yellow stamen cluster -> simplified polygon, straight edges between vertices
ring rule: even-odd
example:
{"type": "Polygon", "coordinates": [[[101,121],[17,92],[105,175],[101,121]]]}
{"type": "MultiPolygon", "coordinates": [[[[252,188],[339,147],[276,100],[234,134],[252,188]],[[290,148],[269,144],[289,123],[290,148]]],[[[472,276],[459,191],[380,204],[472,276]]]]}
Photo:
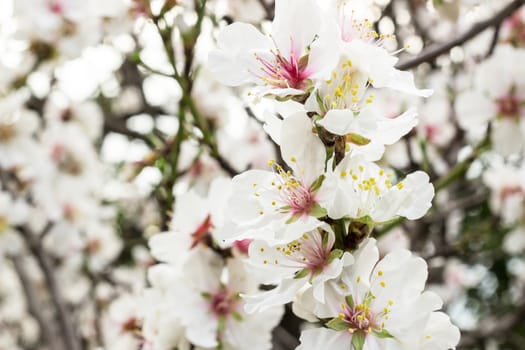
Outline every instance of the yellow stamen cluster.
{"type": "MultiPolygon", "coordinates": [[[[357,172],[351,169],[345,170],[341,170],[339,174],[343,180],[349,176],[356,182],[357,188],[362,191],[372,192],[376,195],[380,195],[382,191],[386,189],[389,190],[394,186],[391,179],[394,175],[391,173],[386,173],[383,169],[379,169],[378,176],[371,176],[365,177],[362,173],[366,172],[363,166],[359,165],[357,168],[357,172]]],[[[395,185],[399,190],[404,189],[404,184],[400,182],[395,185]]]]}
{"type": "MultiPolygon", "coordinates": [[[[353,66],[352,60],[347,59],[342,62],[337,70],[333,72],[331,78],[325,81],[327,85],[327,89],[329,92],[323,96],[324,107],[326,110],[335,109],[344,109],[348,108],[352,109],[356,109],[368,84],[363,85],[359,83],[356,76],[358,72],[353,66]]],[[[372,103],[373,101],[374,95],[370,94],[365,100],[366,103],[372,103]]]]}

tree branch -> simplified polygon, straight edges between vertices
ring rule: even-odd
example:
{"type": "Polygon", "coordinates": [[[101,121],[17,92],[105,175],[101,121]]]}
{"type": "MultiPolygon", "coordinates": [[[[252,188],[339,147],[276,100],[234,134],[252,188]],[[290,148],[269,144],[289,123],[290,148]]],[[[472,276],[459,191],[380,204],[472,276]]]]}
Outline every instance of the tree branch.
{"type": "Polygon", "coordinates": [[[476,23],[467,31],[461,35],[445,43],[431,47],[429,49],[413,59],[401,63],[397,65],[397,69],[404,70],[416,67],[423,63],[432,61],[441,55],[449,51],[456,46],[461,45],[475,37],[490,27],[497,26],[518,9],[525,3],[525,0],[515,0],[506,6],[489,19],[476,23]]]}
{"type": "Polygon", "coordinates": [[[25,296],[29,313],[34,317],[38,324],[40,329],[40,333],[44,341],[51,349],[55,350],[64,349],[56,336],[55,331],[45,316],[33,286],[25,268],[22,260],[20,256],[13,255],[9,257],[17,274],[25,296]]]}
{"type": "Polygon", "coordinates": [[[31,252],[36,259],[44,275],[50,297],[57,313],[57,318],[63,335],[67,350],[80,350],[80,344],[76,334],[71,316],[63,299],[49,258],[39,241],[33,235],[27,227],[23,226],[19,226],[17,229],[25,239],[31,252]]]}

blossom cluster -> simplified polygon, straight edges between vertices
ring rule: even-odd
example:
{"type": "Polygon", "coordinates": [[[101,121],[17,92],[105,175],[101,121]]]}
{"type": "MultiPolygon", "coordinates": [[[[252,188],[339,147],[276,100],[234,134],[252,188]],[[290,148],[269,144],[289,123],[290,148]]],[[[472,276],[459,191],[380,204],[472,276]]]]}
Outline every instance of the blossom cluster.
{"type": "Polygon", "coordinates": [[[525,287],[525,72],[519,63],[525,56],[525,11],[519,1],[493,2],[354,0],[7,0],[0,12],[0,128],[0,349],[101,350],[279,349],[428,350],[473,349],[478,345],[493,349],[521,349],[525,287]],[[457,30],[488,28],[477,35],[457,35],[457,30]],[[436,46],[413,58],[429,42],[436,46]],[[460,45],[444,50],[451,39],[460,45]]]}

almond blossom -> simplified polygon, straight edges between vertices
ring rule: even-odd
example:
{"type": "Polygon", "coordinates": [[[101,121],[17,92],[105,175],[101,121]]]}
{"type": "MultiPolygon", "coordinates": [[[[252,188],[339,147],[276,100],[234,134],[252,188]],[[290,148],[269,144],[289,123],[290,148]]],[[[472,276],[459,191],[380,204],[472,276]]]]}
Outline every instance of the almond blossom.
{"type": "Polygon", "coordinates": [[[343,268],[353,263],[353,256],[349,253],[334,249],[335,235],[328,225],[324,226],[303,234],[300,238],[286,244],[271,246],[264,241],[258,240],[251,242],[249,250],[249,264],[261,270],[261,275],[265,277],[260,281],[269,284],[277,284],[275,288],[269,291],[253,295],[244,295],[243,299],[247,301],[246,310],[251,313],[257,310],[263,310],[271,306],[284,304],[294,300],[298,291],[309,287],[313,288],[314,295],[320,302],[324,302],[324,282],[337,277],[341,274],[343,268]]]}
{"type": "Polygon", "coordinates": [[[275,6],[275,16],[269,37],[264,35],[251,25],[238,22],[223,29],[218,38],[218,49],[210,52],[210,68],[215,75],[222,83],[232,86],[237,86],[249,83],[255,84],[259,87],[254,91],[258,95],[273,95],[279,97],[299,95],[305,94],[312,85],[312,80],[324,77],[337,58],[330,53],[333,36],[329,35],[329,20],[322,17],[322,11],[315,0],[277,0],[275,6]]]}
{"type": "MultiPolygon", "coordinates": [[[[312,308],[316,316],[323,319],[329,319],[325,328],[314,328],[302,332],[300,350],[315,349],[325,346],[335,349],[345,349],[352,348],[356,350],[367,349],[445,349],[452,348],[459,342],[459,331],[442,312],[437,311],[442,305],[440,298],[432,292],[423,292],[427,271],[426,263],[420,258],[413,257],[409,251],[399,250],[390,253],[380,260],[375,240],[371,239],[364,242],[355,254],[355,263],[344,269],[341,278],[334,282],[332,292],[327,295],[325,304],[316,303],[312,308]]],[[[316,301],[305,296],[302,302],[316,301]]]]}
{"type": "Polygon", "coordinates": [[[269,164],[274,171],[250,170],[235,177],[232,181],[232,195],[228,201],[227,210],[227,216],[231,219],[231,223],[226,225],[219,235],[225,240],[251,238],[260,238],[276,243],[281,242],[286,243],[323,224],[317,218],[326,215],[321,204],[331,196],[323,185],[325,162],[326,155],[323,144],[311,131],[310,121],[304,113],[300,112],[285,119],[280,137],[282,156],[291,170],[286,170],[274,161],[270,160],[269,164]]]}

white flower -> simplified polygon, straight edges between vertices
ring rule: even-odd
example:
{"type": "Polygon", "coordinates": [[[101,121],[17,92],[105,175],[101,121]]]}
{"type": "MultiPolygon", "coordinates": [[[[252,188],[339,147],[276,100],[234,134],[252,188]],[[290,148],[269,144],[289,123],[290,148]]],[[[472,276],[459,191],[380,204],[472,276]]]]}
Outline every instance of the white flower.
{"type": "Polygon", "coordinates": [[[179,196],[175,204],[174,215],[170,225],[170,231],[154,235],[149,241],[149,246],[152,254],[157,260],[178,266],[185,261],[191,249],[205,242],[210,238],[221,244],[222,242],[215,238],[215,228],[222,225],[223,219],[224,204],[229,194],[230,181],[224,178],[218,178],[212,182],[207,198],[201,197],[192,190],[179,196]]]}
{"type": "Polygon", "coordinates": [[[522,219],[525,212],[525,168],[517,169],[507,165],[490,168],[483,175],[483,181],[491,189],[490,205],[493,212],[500,215],[505,225],[513,225],[517,223],[522,219]]]}
{"type": "Polygon", "coordinates": [[[525,72],[522,66],[514,63],[522,61],[525,57],[525,50],[502,45],[496,51],[492,57],[477,66],[473,74],[474,78],[474,89],[467,90],[458,95],[455,105],[459,125],[470,134],[478,137],[486,132],[488,124],[491,123],[493,129],[491,135],[493,148],[500,153],[505,156],[522,151],[525,147],[525,124],[524,120],[525,110],[522,105],[525,100],[525,72]]]}
{"type": "Polygon", "coordinates": [[[39,126],[39,120],[37,115],[33,112],[25,109],[23,106],[29,97],[28,90],[20,90],[12,93],[0,101],[0,167],[8,169],[13,167],[28,166],[36,158],[39,153],[38,145],[32,137],[39,126]]]}
{"type": "Polygon", "coordinates": [[[322,185],[326,154],[323,144],[311,131],[311,122],[303,111],[284,119],[280,137],[282,156],[292,171],[287,171],[273,161],[269,162],[275,171],[251,170],[232,178],[232,196],[228,199],[227,210],[227,215],[232,222],[220,231],[220,237],[228,241],[232,239],[259,238],[275,243],[287,243],[299,237],[303,234],[321,225],[318,217],[326,214],[320,205],[332,195],[326,191],[322,185]]]}
{"type": "Polygon", "coordinates": [[[423,292],[427,273],[426,263],[420,258],[413,257],[409,251],[401,250],[389,254],[378,262],[379,255],[374,239],[364,242],[355,255],[356,261],[344,270],[341,279],[333,283],[333,291],[327,295],[325,304],[312,305],[315,314],[320,318],[330,318],[326,328],[311,329],[303,332],[298,350],[313,350],[325,347],[332,349],[348,349],[352,347],[356,350],[405,349],[445,350],[455,347],[459,340],[459,330],[451,324],[449,318],[441,312],[435,312],[443,305],[438,296],[430,292],[423,292]]]}
{"type": "MultiPolygon", "coordinates": [[[[333,34],[329,32],[325,33],[326,25],[322,10],[318,6],[315,0],[277,0],[275,4],[275,17],[273,22],[270,36],[263,35],[252,25],[241,23],[235,23],[223,29],[218,38],[218,49],[211,52],[209,57],[210,63],[209,68],[221,82],[227,85],[234,86],[250,83],[259,85],[261,95],[270,94],[278,96],[298,95],[304,94],[311,85],[310,79],[323,78],[337,60],[331,50],[333,34]]],[[[329,17],[326,22],[330,23],[329,17]]]]}
{"type": "Polygon", "coordinates": [[[377,223],[385,222],[399,216],[414,220],[423,216],[431,206],[431,202],[434,195],[434,189],[427,174],[421,171],[417,171],[408,175],[404,180],[393,184],[393,174],[384,170],[374,163],[368,162],[361,156],[352,157],[349,153],[333,171],[327,174],[323,185],[331,189],[337,195],[332,198],[332,202],[324,204],[330,218],[338,219],[344,217],[358,219],[367,217],[377,223]]]}
{"type": "Polygon", "coordinates": [[[263,310],[272,306],[285,304],[295,299],[296,293],[306,287],[312,287],[314,295],[319,302],[324,302],[324,283],[329,280],[338,277],[344,267],[350,265],[354,260],[350,253],[339,250],[333,250],[335,242],[335,235],[327,224],[315,230],[305,233],[299,238],[286,244],[271,246],[262,240],[257,240],[251,243],[249,251],[249,264],[259,269],[264,277],[263,284],[277,284],[275,288],[269,291],[253,295],[246,295],[242,297],[247,301],[246,310],[251,313],[257,310],[263,310]]]}
{"type": "Polygon", "coordinates": [[[258,283],[252,279],[246,273],[243,262],[237,259],[228,259],[225,266],[219,255],[207,248],[201,248],[192,251],[192,257],[183,267],[184,274],[179,282],[173,285],[170,292],[177,302],[173,304],[172,312],[179,317],[186,331],[187,338],[192,344],[204,348],[215,348],[221,344],[226,348],[239,350],[250,349],[264,350],[271,348],[271,330],[278,324],[283,312],[283,307],[276,307],[251,315],[244,312],[240,293],[252,292],[257,289],[258,283]]]}
{"type": "Polygon", "coordinates": [[[28,204],[21,200],[13,199],[9,193],[0,190],[0,258],[4,253],[17,254],[23,250],[24,244],[16,230],[16,226],[26,224],[29,218],[30,210],[28,204]]]}
{"type": "Polygon", "coordinates": [[[346,140],[350,145],[350,149],[353,150],[353,154],[361,154],[371,161],[379,160],[383,154],[385,149],[385,145],[389,145],[393,144],[410,131],[417,123],[417,112],[412,108],[396,118],[390,118],[382,116],[379,110],[371,106],[368,106],[359,112],[355,112],[349,109],[331,109],[316,123],[328,131],[336,135],[346,136],[346,140]]]}

